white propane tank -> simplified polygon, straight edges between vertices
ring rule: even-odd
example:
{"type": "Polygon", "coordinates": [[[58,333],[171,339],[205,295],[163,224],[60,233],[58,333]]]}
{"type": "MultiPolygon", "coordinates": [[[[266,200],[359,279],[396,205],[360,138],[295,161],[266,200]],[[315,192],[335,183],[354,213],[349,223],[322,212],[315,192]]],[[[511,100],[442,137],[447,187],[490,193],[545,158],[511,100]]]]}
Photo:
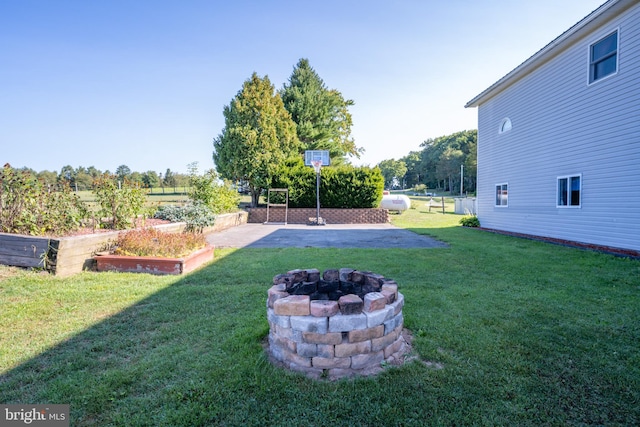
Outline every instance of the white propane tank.
{"type": "Polygon", "coordinates": [[[403,195],[383,195],[382,199],[380,203],[380,209],[386,209],[392,211],[404,211],[409,209],[411,205],[411,201],[407,196],[403,195]]]}

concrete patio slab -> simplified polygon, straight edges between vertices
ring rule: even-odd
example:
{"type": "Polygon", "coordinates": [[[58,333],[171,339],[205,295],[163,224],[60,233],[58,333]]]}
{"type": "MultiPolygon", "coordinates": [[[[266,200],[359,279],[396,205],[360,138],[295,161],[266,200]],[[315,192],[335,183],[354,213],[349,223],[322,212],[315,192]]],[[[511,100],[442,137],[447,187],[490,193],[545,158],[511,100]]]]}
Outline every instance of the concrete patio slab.
{"type": "Polygon", "coordinates": [[[259,224],[249,223],[207,235],[207,242],[219,248],[279,248],[294,247],[303,248],[307,247],[322,248],[445,248],[447,244],[426,236],[420,235],[404,229],[396,227],[390,224],[329,224],[322,226],[312,226],[301,224],[259,224]]]}

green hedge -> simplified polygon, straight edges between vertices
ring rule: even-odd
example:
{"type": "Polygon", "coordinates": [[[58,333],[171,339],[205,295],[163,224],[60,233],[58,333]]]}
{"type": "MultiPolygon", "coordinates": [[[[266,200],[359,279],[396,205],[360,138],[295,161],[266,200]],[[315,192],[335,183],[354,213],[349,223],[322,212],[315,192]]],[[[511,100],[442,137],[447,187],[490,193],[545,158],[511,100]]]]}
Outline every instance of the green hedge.
{"type": "MultiPolygon", "coordinates": [[[[323,208],[377,208],[381,199],[384,186],[384,179],[379,168],[344,166],[337,167],[326,167],[321,169],[320,196],[320,203],[323,208]]],[[[289,208],[305,208],[316,207],[316,174],[313,168],[301,165],[297,165],[283,170],[272,182],[272,188],[289,188],[289,208]]],[[[278,203],[273,194],[270,203],[278,203]]]]}

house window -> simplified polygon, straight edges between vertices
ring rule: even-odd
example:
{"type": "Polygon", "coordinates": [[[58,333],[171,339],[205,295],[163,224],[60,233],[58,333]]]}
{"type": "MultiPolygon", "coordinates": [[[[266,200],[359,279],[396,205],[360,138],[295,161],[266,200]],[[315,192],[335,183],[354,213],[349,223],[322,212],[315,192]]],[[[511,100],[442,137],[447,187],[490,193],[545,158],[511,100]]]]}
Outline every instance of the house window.
{"type": "Polygon", "coordinates": [[[495,206],[508,206],[508,183],[504,183],[502,184],[497,184],[496,187],[496,193],[495,206]]]}
{"type": "Polygon", "coordinates": [[[574,175],[572,176],[557,177],[557,207],[581,207],[581,175],[574,175]]]}
{"type": "Polygon", "coordinates": [[[589,83],[592,83],[617,72],[618,53],[618,31],[616,31],[596,42],[590,46],[590,58],[589,83]]]}
{"type": "Polygon", "coordinates": [[[510,131],[512,128],[512,124],[509,118],[506,118],[501,121],[499,129],[499,134],[501,134],[510,131]]]}

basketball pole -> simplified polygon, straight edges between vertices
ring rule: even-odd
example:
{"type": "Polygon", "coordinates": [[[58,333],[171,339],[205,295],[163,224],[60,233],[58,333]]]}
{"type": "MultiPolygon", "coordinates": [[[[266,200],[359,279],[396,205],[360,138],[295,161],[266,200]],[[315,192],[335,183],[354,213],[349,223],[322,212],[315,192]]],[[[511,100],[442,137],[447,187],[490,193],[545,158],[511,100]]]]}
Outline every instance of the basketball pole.
{"type": "MultiPolygon", "coordinates": [[[[316,221],[315,225],[324,225],[323,220],[321,223],[320,210],[320,193],[321,171],[322,166],[328,166],[330,163],[329,150],[305,150],[305,165],[313,166],[316,173],[316,221]]],[[[308,218],[311,223],[313,218],[308,218]]]]}
{"type": "Polygon", "coordinates": [[[316,187],[317,207],[317,219],[316,224],[320,226],[320,198],[319,194],[320,186],[320,168],[318,168],[318,170],[316,174],[316,182],[317,180],[316,187]]]}
{"type": "Polygon", "coordinates": [[[321,167],[321,162],[317,161],[314,161],[313,163],[316,173],[316,200],[317,208],[316,225],[319,226],[320,224],[320,197],[319,193],[320,189],[321,167]]]}

